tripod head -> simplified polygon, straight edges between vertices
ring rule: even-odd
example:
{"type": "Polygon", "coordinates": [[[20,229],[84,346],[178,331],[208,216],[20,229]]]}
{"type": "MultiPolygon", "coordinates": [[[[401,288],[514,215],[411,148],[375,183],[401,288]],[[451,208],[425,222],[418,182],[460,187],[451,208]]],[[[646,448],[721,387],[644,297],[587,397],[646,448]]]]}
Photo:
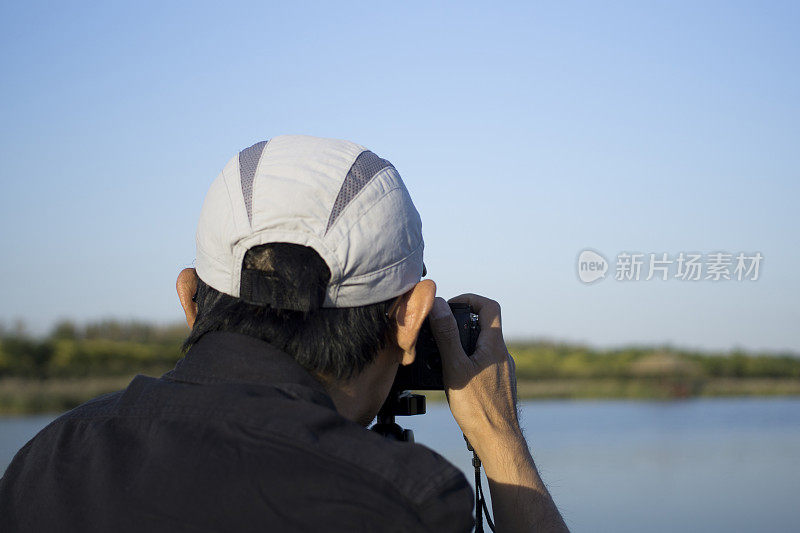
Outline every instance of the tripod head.
{"type": "Polygon", "coordinates": [[[408,429],[404,429],[395,422],[395,416],[410,416],[414,415],[425,414],[426,410],[426,399],[424,395],[412,393],[406,390],[397,390],[393,388],[378,413],[376,424],[372,426],[372,430],[388,438],[400,441],[410,442],[414,442],[413,430],[408,429]]]}

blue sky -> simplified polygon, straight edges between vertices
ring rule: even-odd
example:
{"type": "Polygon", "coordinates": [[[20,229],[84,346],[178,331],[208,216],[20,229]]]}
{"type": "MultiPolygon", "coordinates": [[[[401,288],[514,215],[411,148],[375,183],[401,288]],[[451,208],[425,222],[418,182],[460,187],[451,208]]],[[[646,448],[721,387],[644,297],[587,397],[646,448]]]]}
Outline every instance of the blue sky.
{"type": "Polygon", "coordinates": [[[22,318],[33,332],[44,332],[62,317],[82,322],[108,317],[171,322],[183,317],[174,294],[174,277],[194,259],[194,231],[205,191],[228,159],[246,146],[282,133],[301,133],[354,140],[396,164],[423,218],[427,267],[443,296],[476,291],[501,301],[507,338],[542,337],[607,346],[641,343],[720,349],[740,348],[800,351],[798,200],[800,184],[800,6],[792,2],[524,3],[317,3],[89,3],[19,3],[0,6],[0,176],[3,192],[0,196],[0,321],[8,325],[22,318]],[[612,259],[620,252],[762,252],[761,277],[756,282],[602,281],[586,287],[576,279],[576,255],[587,246],[612,259]]]}

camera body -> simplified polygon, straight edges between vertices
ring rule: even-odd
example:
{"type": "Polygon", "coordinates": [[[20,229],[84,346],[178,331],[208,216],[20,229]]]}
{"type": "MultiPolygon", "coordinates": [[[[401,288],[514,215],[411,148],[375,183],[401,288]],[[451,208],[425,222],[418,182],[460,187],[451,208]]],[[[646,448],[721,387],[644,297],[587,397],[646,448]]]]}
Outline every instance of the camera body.
{"type": "MultiPolygon", "coordinates": [[[[420,331],[416,346],[416,354],[415,361],[410,365],[400,367],[396,376],[392,389],[397,391],[408,390],[444,390],[441,356],[431,330],[429,320],[426,319],[420,331]]],[[[477,314],[473,313],[471,308],[468,304],[458,303],[449,303],[450,307],[456,320],[462,347],[469,357],[474,353],[480,331],[477,314]]]]}

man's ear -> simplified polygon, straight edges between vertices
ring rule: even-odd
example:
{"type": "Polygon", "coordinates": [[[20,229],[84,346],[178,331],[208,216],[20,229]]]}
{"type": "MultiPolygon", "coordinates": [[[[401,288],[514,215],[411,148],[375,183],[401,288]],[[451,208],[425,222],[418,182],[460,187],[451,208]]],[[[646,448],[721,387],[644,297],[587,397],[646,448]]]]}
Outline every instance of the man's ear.
{"type": "Polygon", "coordinates": [[[407,365],[413,363],[415,356],[415,347],[418,335],[424,321],[427,317],[432,308],[436,292],[436,285],[432,280],[426,279],[417,283],[414,287],[399,298],[394,315],[397,324],[396,335],[397,346],[402,350],[401,365],[407,365]]]}
{"type": "Polygon", "coordinates": [[[196,318],[198,308],[197,303],[192,300],[197,290],[198,280],[196,272],[194,268],[185,268],[179,274],[176,284],[176,288],[180,303],[185,313],[187,325],[192,328],[196,318]]]}

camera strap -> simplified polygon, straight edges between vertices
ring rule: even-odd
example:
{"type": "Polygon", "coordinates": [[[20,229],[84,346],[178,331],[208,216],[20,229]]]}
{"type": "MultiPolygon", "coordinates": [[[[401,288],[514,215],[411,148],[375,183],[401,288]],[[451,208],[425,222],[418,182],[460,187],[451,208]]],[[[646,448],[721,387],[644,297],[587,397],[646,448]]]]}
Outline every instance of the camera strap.
{"type": "Polygon", "coordinates": [[[486,522],[493,533],[495,531],[495,527],[487,506],[484,493],[481,482],[481,461],[474,449],[465,436],[464,437],[468,450],[473,454],[472,464],[474,468],[475,478],[475,533],[484,533],[483,522],[483,513],[485,513],[486,522]]]}

